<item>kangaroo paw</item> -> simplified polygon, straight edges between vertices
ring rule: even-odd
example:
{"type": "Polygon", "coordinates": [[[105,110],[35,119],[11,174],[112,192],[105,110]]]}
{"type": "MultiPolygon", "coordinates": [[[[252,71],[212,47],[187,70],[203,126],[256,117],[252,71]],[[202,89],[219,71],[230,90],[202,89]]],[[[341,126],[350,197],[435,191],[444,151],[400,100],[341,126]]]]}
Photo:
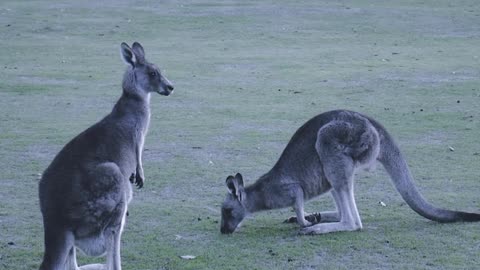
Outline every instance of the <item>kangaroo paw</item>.
{"type": "Polygon", "coordinates": [[[319,213],[314,213],[312,214],[311,214],[305,217],[305,219],[313,224],[316,224],[321,222],[321,214],[319,213]]]}
{"type": "Polygon", "coordinates": [[[135,183],[138,189],[141,189],[143,187],[144,183],[144,179],[140,176],[138,175],[140,174],[136,174],[135,177],[135,183]]]}
{"type": "MultiPolygon", "coordinates": [[[[309,224],[311,225],[316,224],[321,222],[321,214],[319,213],[315,213],[305,216],[305,220],[313,224],[309,224]]],[[[282,222],[284,223],[297,223],[298,221],[297,217],[295,216],[292,216],[282,222]]]]}
{"type": "Polygon", "coordinates": [[[297,217],[295,216],[291,216],[293,217],[290,217],[283,221],[283,223],[297,223],[297,217]]]}

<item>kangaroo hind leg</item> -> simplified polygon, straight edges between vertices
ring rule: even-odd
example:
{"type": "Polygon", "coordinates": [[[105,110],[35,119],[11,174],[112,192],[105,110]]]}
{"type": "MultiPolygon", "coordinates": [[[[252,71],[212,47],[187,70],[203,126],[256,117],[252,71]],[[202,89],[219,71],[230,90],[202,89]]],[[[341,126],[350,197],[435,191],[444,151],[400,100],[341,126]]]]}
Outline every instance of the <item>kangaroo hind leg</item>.
{"type": "MultiPolygon", "coordinates": [[[[353,194],[353,187],[351,188],[347,186],[342,186],[337,189],[332,190],[332,195],[334,198],[337,205],[338,213],[340,217],[339,221],[335,222],[327,223],[320,223],[309,227],[303,228],[300,232],[300,234],[322,234],[334,232],[345,231],[354,231],[362,229],[362,225],[353,194]]],[[[332,220],[336,220],[334,211],[332,213],[332,220]]]]}
{"type": "Polygon", "coordinates": [[[352,231],[361,229],[362,225],[360,217],[355,203],[353,183],[355,170],[357,163],[350,154],[345,151],[346,148],[352,145],[352,141],[355,141],[357,132],[352,124],[343,122],[335,122],[328,124],[319,130],[316,145],[316,149],[322,164],[324,175],[332,188],[331,192],[336,204],[339,217],[339,222],[322,223],[302,229],[300,233],[305,234],[320,234],[341,231],[352,231]]]}
{"type": "Polygon", "coordinates": [[[83,243],[84,248],[90,251],[91,255],[98,256],[106,252],[106,264],[91,264],[80,267],[81,270],[121,270],[120,247],[120,241],[126,216],[129,193],[127,186],[128,180],[120,171],[116,165],[112,163],[105,163],[98,166],[96,171],[97,179],[102,179],[103,185],[98,188],[102,190],[103,197],[95,202],[97,211],[101,211],[109,215],[102,215],[96,222],[101,223],[108,222],[105,228],[93,239],[85,239],[79,242],[80,247],[83,243]],[[108,200],[103,199],[108,197],[108,200]]]}
{"type": "Polygon", "coordinates": [[[124,201],[125,203],[119,205],[119,210],[121,214],[117,216],[117,219],[113,221],[110,227],[106,229],[107,239],[107,270],[121,270],[121,258],[120,254],[121,242],[121,238],[125,222],[127,210],[127,201],[126,203],[127,198],[125,196],[124,201]]]}
{"type": "Polygon", "coordinates": [[[103,233],[105,238],[101,240],[105,242],[106,260],[106,264],[91,264],[80,267],[80,270],[121,270],[121,266],[120,249],[121,242],[120,242],[124,224],[125,222],[126,211],[127,211],[126,203],[120,203],[117,208],[121,214],[117,215],[109,226],[105,230],[103,233]]]}

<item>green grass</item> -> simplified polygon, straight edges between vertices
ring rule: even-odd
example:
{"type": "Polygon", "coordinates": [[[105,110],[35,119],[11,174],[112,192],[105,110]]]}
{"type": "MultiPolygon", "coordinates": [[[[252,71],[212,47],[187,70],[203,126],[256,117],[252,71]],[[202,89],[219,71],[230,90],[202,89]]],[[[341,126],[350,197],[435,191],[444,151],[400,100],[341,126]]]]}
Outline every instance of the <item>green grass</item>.
{"type": "MultiPolygon", "coordinates": [[[[65,143],[109,112],[120,93],[120,82],[124,67],[119,56],[119,43],[139,41],[144,45],[148,59],[162,67],[177,89],[172,97],[153,96],[151,124],[144,155],[146,182],[144,189],[135,192],[123,238],[122,255],[124,269],[473,269],[479,266],[480,232],[477,224],[439,224],[425,220],[408,208],[394,189],[380,165],[374,173],[359,173],[356,184],[357,203],[364,222],[364,231],[309,237],[297,235],[298,227],[280,223],[293,212],[289,209],[259,213],[246,221],[240,231],[230,236],[219,234],[219,208],[226,192],[224,181],[227,175],[240,171],[249,183],[271,168],[293,133],[304,122],[318,113],[332,109],[344,108],[363,112],[381,121],[396,138],[407,158],[420,190],[434,204],[447,208],[479,211],[480,114],[477,107],[480,102],[480,3],[474,0],[452,1],[441,0],[407,1],[206,1],[5,1],[0,2],[0,163],[3,169],[0,179],[0,269],[37,269],[43,253],[43,231],[37,193],[38,177],[65,143]],[[195,260],[181,260],[179,255],[197,255],[195,260]]],[[[308,202],[307,211],[329,210],[334,206],[328,196],[308,202]]],[[[81,256],[80,263],[101,261],[81,256]]]]}

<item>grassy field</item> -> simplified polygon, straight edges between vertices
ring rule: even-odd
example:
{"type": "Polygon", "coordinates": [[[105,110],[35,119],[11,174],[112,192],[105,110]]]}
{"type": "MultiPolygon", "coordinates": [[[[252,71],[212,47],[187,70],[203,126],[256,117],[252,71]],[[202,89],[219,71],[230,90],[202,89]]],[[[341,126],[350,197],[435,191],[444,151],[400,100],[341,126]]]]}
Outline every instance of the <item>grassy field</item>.
{"type": "MultiPolygon", "coordinates": [[[[121,93],[120,81],[125,67],[119,56],[119,43],[138,41],[144,45],[148,59],[162,67],[177,89],[171,97],[152,96],[152,117],[144,155],[145,187],[135,192],[123,238],[122,255],[123,269],[478,269],[480,262],[480,224],[439,224],[420,217],[404,203],[380,165],[375,172],[359,172],[356,183],[357,204],[364,222],[364,231],[316,236],[298,236],[298,226],[282,224],[283,220],[294,213],[290,209],[262,212],[245,221],[240,231],[228,237],[219,233],[220,205],[227,191],[224,182],[227,175],[241,171],[248,184],[270,169],[293,133],[304,122],[320,112],[340,108],[363,112],[382,122],[394,136],[407,158],[420,190],[433,204],[447,208],[480,211],[480,170],[480,3],[476,0],[324,1],[25,1],[1,0],[0,6],[0,163],[3,169],[0,178],[0,269],[37,269],[43,253],[43,231],[37,193],[38,178],[64,144],[77,134],[107,114],[121,93]],[[182,260],[179,255],[195,255],[195,260],[182,260]]],[[[309,201],[306,211],[330,210],[333,206],[330,196],[309,201]]],[[[103,260],[81,256],[81,264],[103,260]]]]}

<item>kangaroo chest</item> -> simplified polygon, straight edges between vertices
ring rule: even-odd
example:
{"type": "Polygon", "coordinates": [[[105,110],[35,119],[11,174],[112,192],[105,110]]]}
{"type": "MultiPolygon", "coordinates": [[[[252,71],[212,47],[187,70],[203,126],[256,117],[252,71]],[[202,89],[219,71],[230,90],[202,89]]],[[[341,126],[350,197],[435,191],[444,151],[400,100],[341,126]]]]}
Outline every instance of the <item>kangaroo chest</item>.
{"type": "Polygon", "coordinates": [[[135,139],[140,142],[140,144],[142,147],[143,149],[143,144],[147,133],[148,131],[150,119],[150,112],[147,112],[144,118],[143,119],[139,119],[135,124],[135,139]]]}

